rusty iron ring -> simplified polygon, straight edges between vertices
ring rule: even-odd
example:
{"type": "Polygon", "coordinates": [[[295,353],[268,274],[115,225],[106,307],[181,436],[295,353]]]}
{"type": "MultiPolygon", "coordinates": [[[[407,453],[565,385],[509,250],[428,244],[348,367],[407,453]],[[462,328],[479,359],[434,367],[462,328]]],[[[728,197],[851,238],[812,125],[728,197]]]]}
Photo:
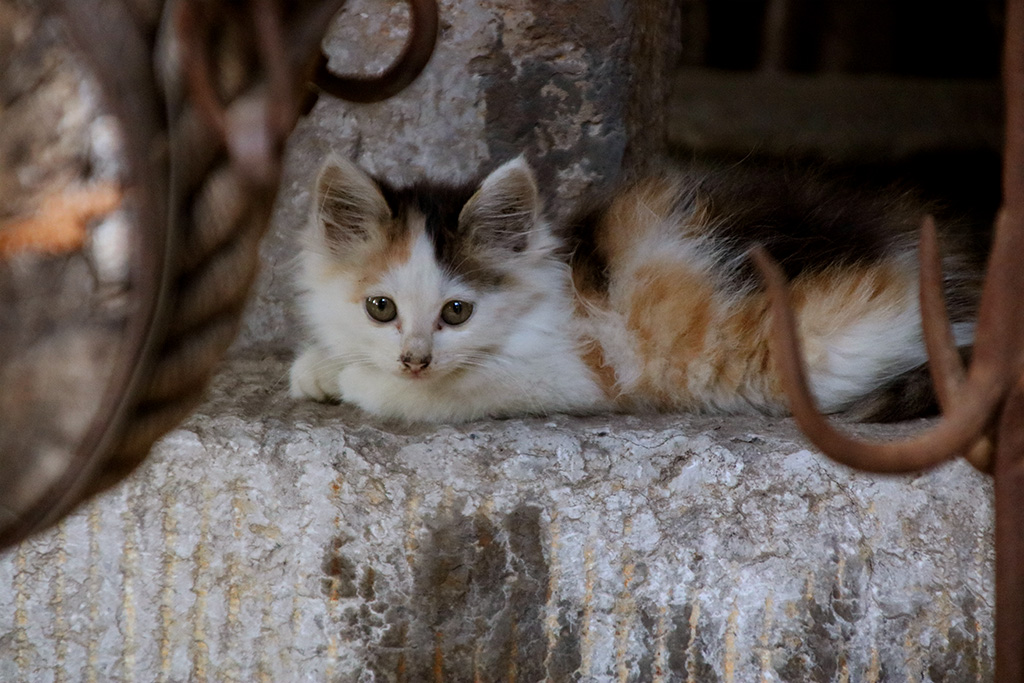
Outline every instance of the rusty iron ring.
{"type": "Polygon", "coordinates": [[[375,77],[351,76],[338,76],[329,70],[327,57],[321,52],[314,67],[313,82],[318,89],[325,93],[344,100],[361,103],[377,102],[392,97],[414,81],[425,67],[434,51],[438,34],[439,16],[436,0],[406,0],[410,10],[410,24],[409,37],[401,53],[394,63],[380,75],[375,77]]]}
{"type": "MultiPolygon", "coordinates": [[[[319,91],[347,101],[365,103],[382,101],[395,95],[414,81],[426,66],[435,48],[438,34],[439,16],[436,0],[407,0],[410,10],[410,27],[408,40],[395,62],[378,76],[339,76],[329,69],[327,56],[319,49],[313,60],[307,60],[299,77],[309,79],[319,91]]],[[[181,0],[176,16],[177,32],[182,44],[182,66],[193,102],[210,127],[215,130],[233,155],[238,155],[243,166],[249,161],[233,136],[225,109],[212,79],[213,68],[208,50],[208,41],[212,25],[225,17],[215,15],[214,10],[218,8],[200,0],[181,0]]],[[[257,146],[277,150],[294,123],[295,113],[281,104],[295,101],[294,83],[286,48],[282,41],[282,20],[279,6],[272,0],[251,0],[253,4],[252,20],[263,66],[267,69],[271,95],[267,114],[268,142],[257,146]]],[[[340,7],[343,1],[336,2],[335,13],[340,7]]]]}
{"type": "Polygon", "coordinates": [[[19,512],[16,522],[0,527],[0,548],[11,545],[58,520],[88,495],[92,481],[101,476],[111,450],[115,448],[131,412],[133,396],[145,381],[165,302],[164,294],[171,261],[171,238],[167,218],[168,168],[165,150],[166,126],[152,74],[152,36],[156,24],[143,21],[138,13],[124,11],[117,3],[102,3],[95,7],[76,0],[51,0],[45,9],[61,16],[63,26],[97,76],[106,108],[121,121],[124,140],[125,183],[123,187],[125,206],[131,211],[137,223],[147,228],[130,231],[129,255],[133,290],[139,293],[134,313],[127,321],[121,353],[122,362],[115,367],[98,399],[94,417],[62,470],[54,476],[43,494],[28,508],[19,512]],[[119,36],[116,42],[95,39],[112,32],[119,36]]]}

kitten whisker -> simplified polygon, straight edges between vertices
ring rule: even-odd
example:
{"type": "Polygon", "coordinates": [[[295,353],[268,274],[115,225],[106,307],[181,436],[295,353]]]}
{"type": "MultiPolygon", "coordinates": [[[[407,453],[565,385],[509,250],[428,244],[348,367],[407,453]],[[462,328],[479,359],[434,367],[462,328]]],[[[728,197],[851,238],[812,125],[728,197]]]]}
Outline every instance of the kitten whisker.
{"type": "Polygon", "coordinates": [[[491,354],[482,358],[465,358],[462,365],[484,369],[491,371],[490,379],[504,386],[510,387],[515,390],[520,397],[529,401],[533,401],[531,392],[527,391],[528,385],[522,379],[518,367],[509,359],[491,354]]]}

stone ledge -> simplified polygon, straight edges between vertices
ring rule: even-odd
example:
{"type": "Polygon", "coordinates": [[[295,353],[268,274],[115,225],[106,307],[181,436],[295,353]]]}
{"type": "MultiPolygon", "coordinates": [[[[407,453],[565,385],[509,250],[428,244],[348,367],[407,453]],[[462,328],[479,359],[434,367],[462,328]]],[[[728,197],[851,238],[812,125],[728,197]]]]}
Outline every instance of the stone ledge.
{"type": "MultiPolygon", "coordinates": [[[[990,481],[960,462],[914,477],[877,477],[852,472],[809,451],[789,421],[691,416],[619,416],[492,421],[458,426],[399,428],[365,419],[351,408],[297,403],[287,398],[285,360],[249,357],[230,362],[198,413],[160,443],[146,464],[127,482],[0,559],[0,680],[88,679],[417,681],[474,679],[687,681],[991,680],[993,647],[992,513],[990,481]]],[[[906,428],[865,429],[880,437],[905,432],[906,428]]]]}
{"type": "Polygon", "coordinates": [[[674,73],[669,102],[668,141],[686,149],[746,155],[752,150],[769,155],[814,155],[837,161],[896,160],[927,152],[983,150],[998,153],[1003,146],[1002,88],[998,80],[957,80],[901,78],[877,75],[825,74],[815,75],[682,69],[674,73]]]}

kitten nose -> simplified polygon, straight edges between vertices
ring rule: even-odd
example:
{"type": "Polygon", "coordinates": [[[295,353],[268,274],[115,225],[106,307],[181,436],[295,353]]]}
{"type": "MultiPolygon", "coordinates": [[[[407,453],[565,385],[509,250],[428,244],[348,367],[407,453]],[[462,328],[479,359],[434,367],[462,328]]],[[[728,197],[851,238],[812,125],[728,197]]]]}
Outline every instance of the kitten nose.
{"type": "Polygon", "coordinates": [[[418,357],[411,355],[413,354],[406,353],[399,359],[404,368],[412,372],[418,372],[426,369],[429,365],[432,359],[430,354],[418,357]]]}

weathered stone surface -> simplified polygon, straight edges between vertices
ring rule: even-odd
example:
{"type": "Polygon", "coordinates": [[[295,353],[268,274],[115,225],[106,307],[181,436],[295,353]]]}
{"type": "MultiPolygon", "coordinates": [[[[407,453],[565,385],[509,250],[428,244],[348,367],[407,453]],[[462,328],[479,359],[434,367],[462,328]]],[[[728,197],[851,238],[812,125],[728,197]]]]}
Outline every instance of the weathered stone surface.
{"type": "Polygon", "coordinates": [[[851,472],[808,451],[788,421],[682,416],[565,418],[494,421],[451,427],[398,427],[366,419],[352,408],[293,402],[285,396],[285,363],[269,357],[232,362],[203,409],[166,439],[130,481],[0,559],[0,680],[316,680],[349,681],[495,680],[782,681],[992,680],[992,516],[990,482],[962,463],[911,477],[879,477],[851,472]]]}

